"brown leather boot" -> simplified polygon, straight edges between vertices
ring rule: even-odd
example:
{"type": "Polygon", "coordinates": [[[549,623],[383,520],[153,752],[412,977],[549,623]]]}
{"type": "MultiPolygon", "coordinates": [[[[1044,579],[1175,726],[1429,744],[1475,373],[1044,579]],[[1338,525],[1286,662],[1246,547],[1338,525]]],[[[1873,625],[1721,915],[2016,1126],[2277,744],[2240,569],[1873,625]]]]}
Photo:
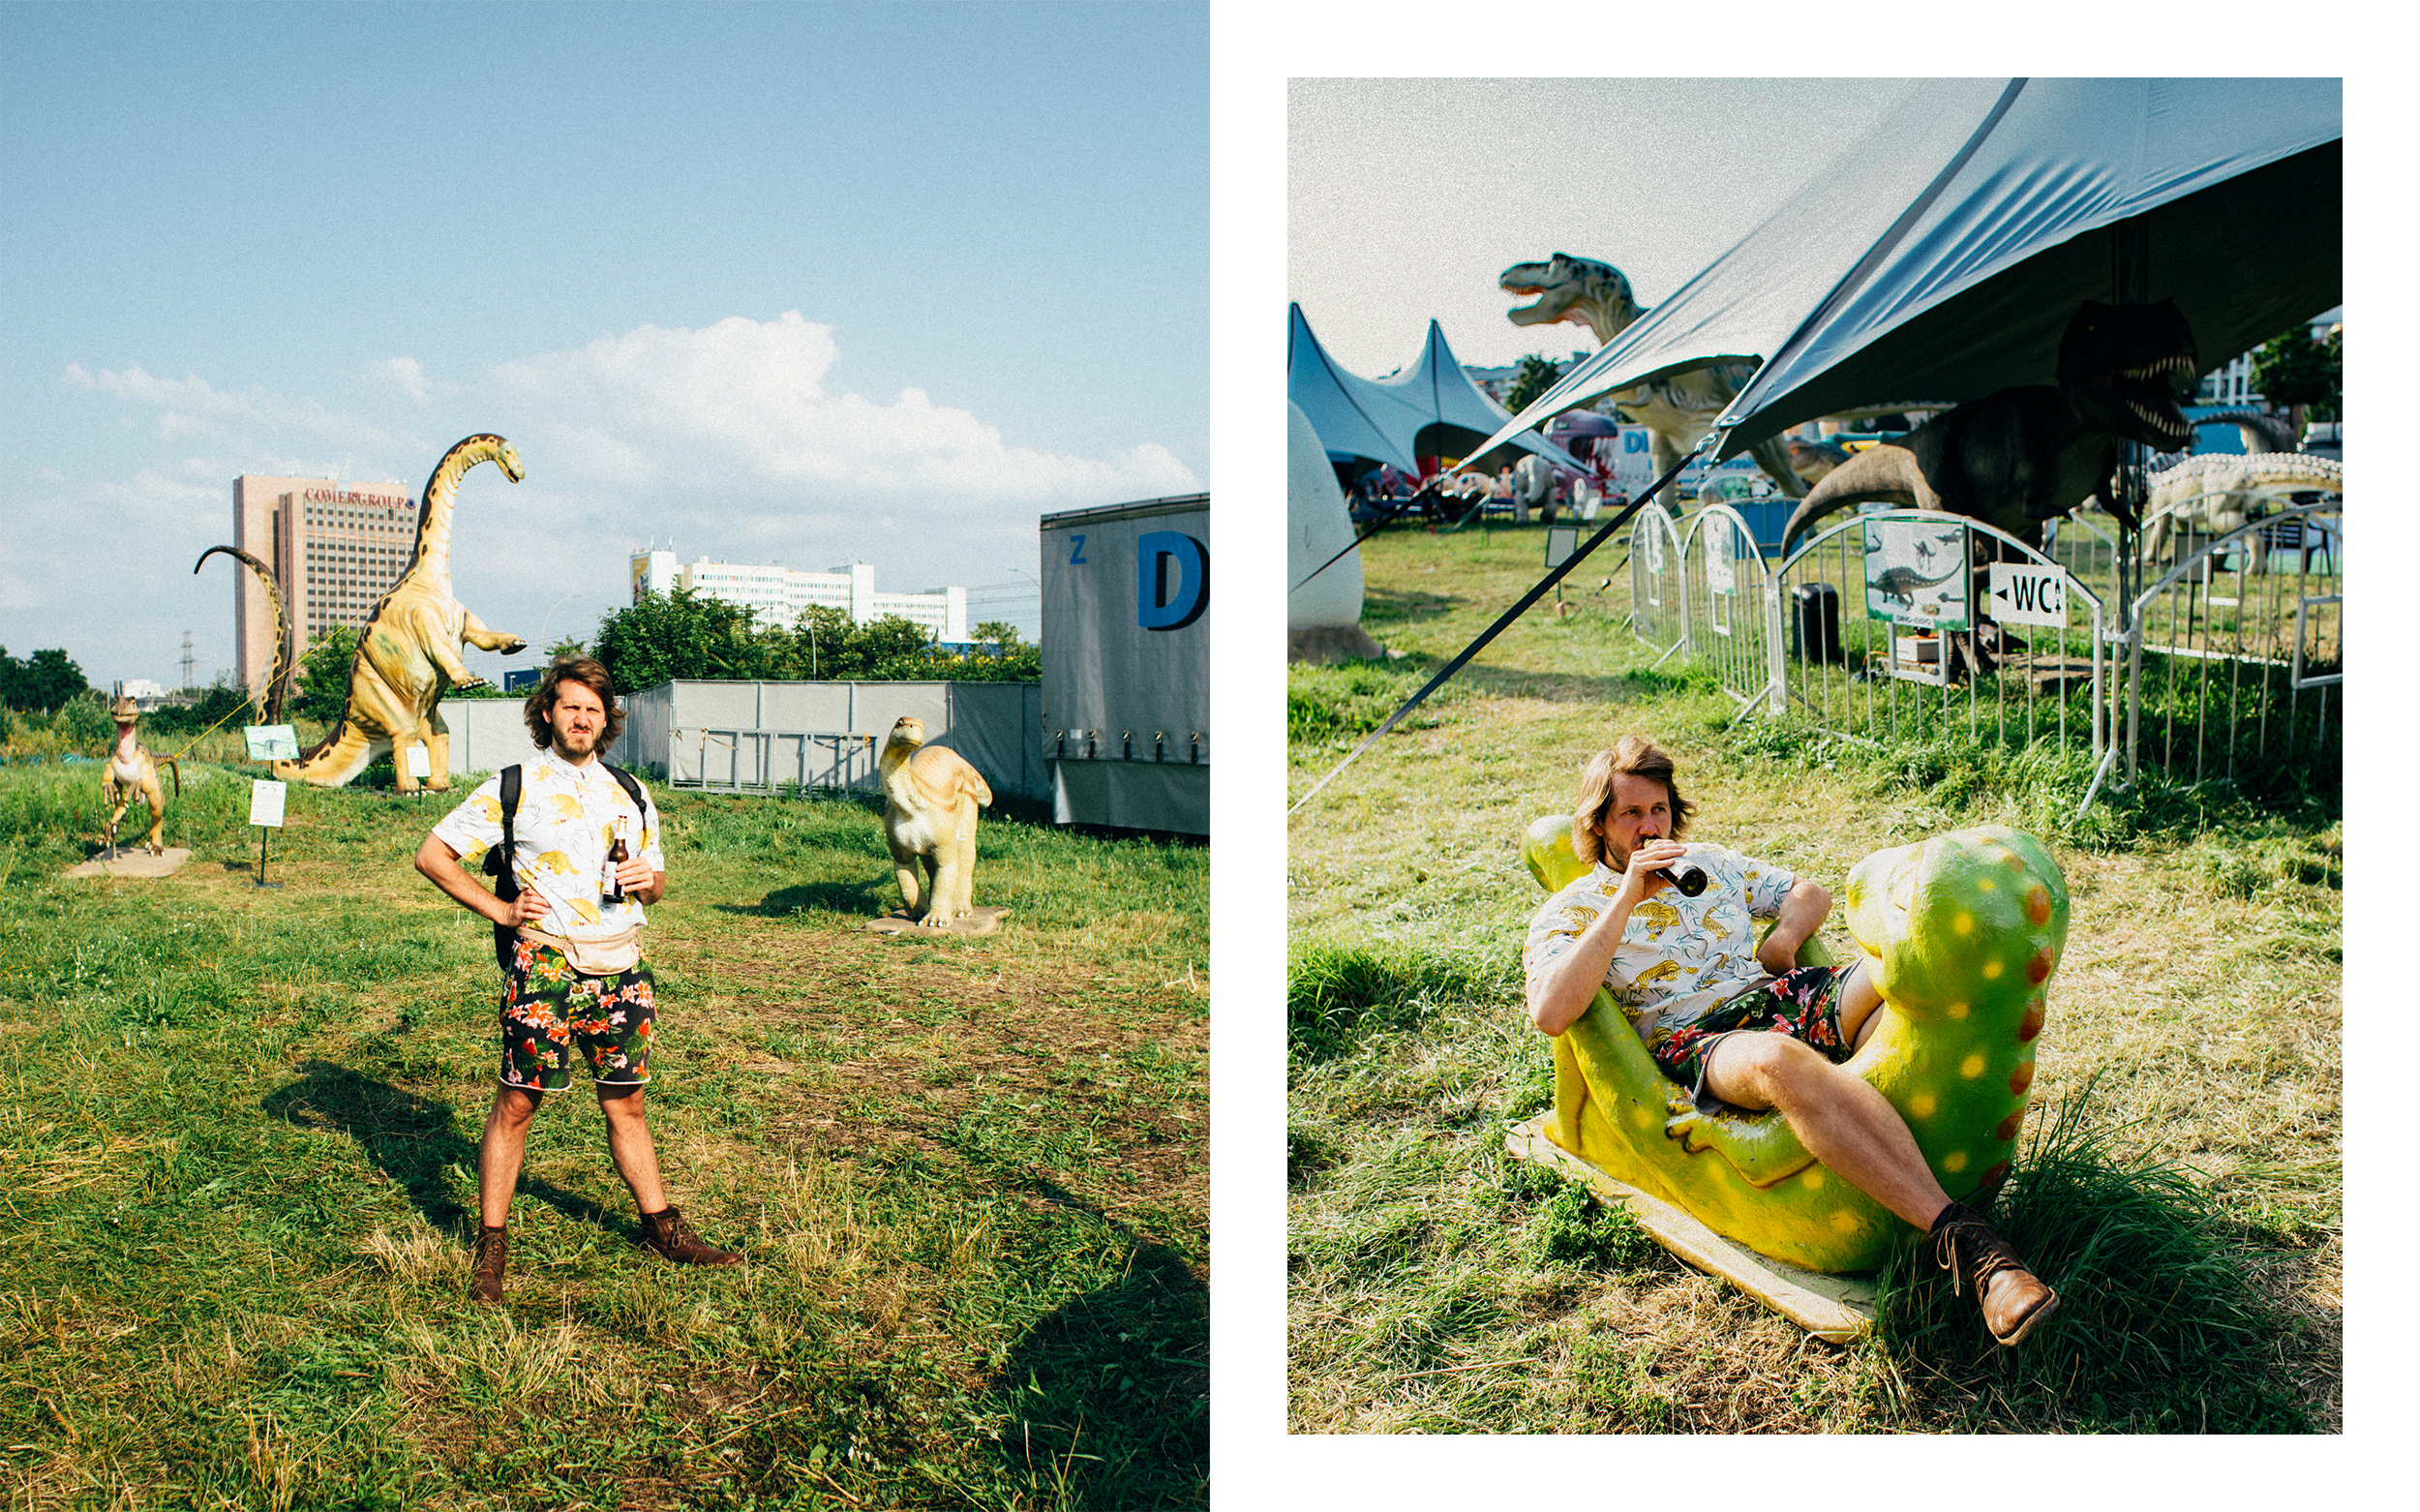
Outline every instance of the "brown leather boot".
{"type": "Polygon", "coordinates": [[[2016,1346],[2057,1312],[2060,1300],[2054,1290],[2032,1274],[2005,1241],[1995,1234],[1981,1215],[1954,1200],[1936,1217],[1929,1234],[1939,1265],[1952,1273],[1954,1290],[1973,1289],[1989,1333],[2003,1346],[2016,1346]]]}
{"type": "Polygon", "coordinates": [[[657,1214],[641,1214],[644,1245],[672,1262],[681,1264],[728,1265],[741,1263],[742,1255],[711,1247],[701,1240],[676,1206],[669,1206],[657,1214]]]}
{"type": "Polygon", "coordinates": [[[508,1248],[505,1228],[481,1228],[474,1251],[472,1299],[485,1304],[500,1304],[508,1248]]]}

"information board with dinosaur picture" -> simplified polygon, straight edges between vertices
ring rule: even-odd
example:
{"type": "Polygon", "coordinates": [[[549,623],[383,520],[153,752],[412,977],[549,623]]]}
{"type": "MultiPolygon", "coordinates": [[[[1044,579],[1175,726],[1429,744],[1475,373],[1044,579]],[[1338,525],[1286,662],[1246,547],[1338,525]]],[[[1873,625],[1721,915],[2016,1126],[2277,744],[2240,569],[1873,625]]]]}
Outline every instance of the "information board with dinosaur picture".
{"type": "Polygon", "coordinates": [[[1941,630],[1963,630],[1971,627],[1968,529],[1952,517],[1937,515],[1927,519],[1878,517],[1863,521],[1866,612],[1868,619],[1941,630]]]}

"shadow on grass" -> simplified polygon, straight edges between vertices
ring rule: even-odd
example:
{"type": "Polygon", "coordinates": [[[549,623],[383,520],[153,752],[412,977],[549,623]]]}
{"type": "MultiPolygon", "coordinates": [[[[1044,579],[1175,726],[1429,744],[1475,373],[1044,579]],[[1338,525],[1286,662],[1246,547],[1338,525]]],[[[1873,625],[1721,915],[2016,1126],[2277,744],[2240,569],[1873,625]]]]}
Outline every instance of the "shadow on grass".
{"type": "Polygon", "coordinates": [[[1104,1509],[1200,1504],[1206,1496],[1208,1436],[1207,1285],[1176,1251],[1144,1239],[1087,1201],[1045,1178],[1028,1174],[1022,1185],[1128,1237],[1132,1257],[1115,1282],[1065,1301],[1029,1327],[1013,1347],[994,1381],[1012,1419],[997,1445],[1013,1473],[1052,1494],[1056,1505],[1104,1509]]]}
{"type": "MultiPolygon", "coordinates": [[[[469,1243],[475,1226],[474,1215],[452,1196],[444,1180],[447,1167],[458,1165],[476,1172],[479,1142],[457,1129],[455,1109],[445,1103],[403,1091],[332,1063],[314,1060],[299,1065],[300,1078],[264,1098],[260,1106],[270,1115],[299,1127],[340,1132],[354,1139],[380,1172],[402,1189],[432,1226],[469,1243]]],[[[515,1190],[550,1204],[567,1217],[635,1236],[635,1225],[588,1199],[525,1174],[515,1190]]]]}
{"type": "Polygon", "coordinates": [[[861,883],[804,884],[773,891],[758,904],[713,904],[720,913],[748,917],[785,918],[814,910],[876,919],[891,910],[888,889],[895,892],[895,882],[887,877],[883,880],[861,883]]]}

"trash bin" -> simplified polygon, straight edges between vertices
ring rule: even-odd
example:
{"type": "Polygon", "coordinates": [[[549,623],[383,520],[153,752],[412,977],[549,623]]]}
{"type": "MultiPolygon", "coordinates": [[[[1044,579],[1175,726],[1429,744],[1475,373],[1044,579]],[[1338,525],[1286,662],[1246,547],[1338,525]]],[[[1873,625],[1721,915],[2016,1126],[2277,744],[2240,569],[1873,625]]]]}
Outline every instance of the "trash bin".
{"type": "Polygon", "coordinates": [[[1824,583],[1801,584],[1793,590],[1792,652],[1801,660],[1834,664],[1844,661],[1839,636],[1839,592],[1833,585],[1824,583]]]}

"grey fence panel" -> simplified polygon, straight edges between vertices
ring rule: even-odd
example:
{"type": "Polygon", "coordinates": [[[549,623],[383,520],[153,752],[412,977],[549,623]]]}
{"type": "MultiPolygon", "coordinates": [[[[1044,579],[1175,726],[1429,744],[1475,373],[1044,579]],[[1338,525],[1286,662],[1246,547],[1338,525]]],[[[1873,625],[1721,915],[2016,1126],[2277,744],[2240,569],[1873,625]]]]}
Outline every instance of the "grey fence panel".
{"type": "Polygon", "coordinates": [[[862,733],[701,728],[700,737],[702,786],[707,791],[769,794],[829,790],[867,793],[878,791],[878,738],[862,733]]]}
{"type": "Polygon", "coordinates": [[[1693,663],[1711,669],[1724,692],[1746,710],[1775,705],[1774,667],[1770,653],[1774,582],[1749,525],[1731,507],[1714,503],[1690,514],[1682,539],[1683,603],[1687,620],[1686,638],[1693,663]]]}
{"type": "Polygon", "coordinates": [[[2191,543],[2133,604],[2135,637],[2130,649],[2127,735],[2129,777],[2148,764],[2189,782],[2239,778],[2255,767],[2342,761],[2343,506],[2337,502],[2286,507],[2223,535],[2191,543]]]}
{"type": "Polygon", "coordinates": [[[617,763],[659,780],[668,779],[671,758],[671,723],[674,684],[664,683],[630,695],[622,700],[625,720],[623,733],[612,755],[617,763]]]}
{"type": "Polygon", "coordinates": [[[1683,647],[1688,638],[1685,561],[1681,542],[1670,514],[1652,503],[1634,516],[1629,534],[1633,632],[1662,652],[1659,662],[1683,647]]]}
{"type": "Polygon", "coordinates": [[[494,771],[531,756],[538,748],[531,741],[524,717],[524,703],[518,699],[456,699],[440,701],[437,712],[437,725],[448,734],[447,767],[450,774],[494,771]]]}
{"type": "Polygon", "coordinates": [[[994,790],[1040,801],[1050,797],[1049,774],[1038,745],[1042,689],[1033,684],[925,682],[684,682],[669,683],[661,759],[673,784],[741,792],[779,791],[784,783],[868,790],[871,758],[847,757],[845,748],[865,747],[875,754],[898,718],[911,715],[924,722],[927,742],[948,746],[975,765],[994,790]]]}

